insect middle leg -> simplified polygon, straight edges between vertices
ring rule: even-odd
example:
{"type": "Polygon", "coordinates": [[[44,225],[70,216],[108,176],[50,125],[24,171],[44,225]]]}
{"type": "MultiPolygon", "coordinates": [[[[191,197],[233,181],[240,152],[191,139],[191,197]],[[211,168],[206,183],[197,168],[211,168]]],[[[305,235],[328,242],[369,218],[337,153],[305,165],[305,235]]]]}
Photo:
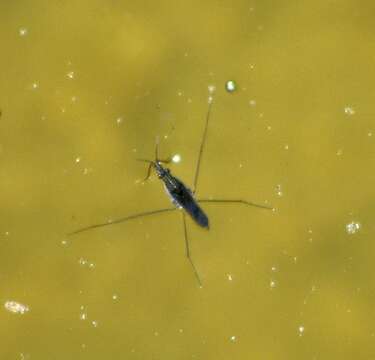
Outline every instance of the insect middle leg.
{"type": "Polygon", "coordinates": [[[129,220],[133,220],[135,219],[153,215],[160,213],[169,212],[173,211],[178,209],[175,207],[170,207],[172,208],[167,208],[149,211],[135,214],[120,218],[113,220],[109,222],[95,224],[81,228],[67,234],[69,236],[84,232],[98,228],[102,227],[116,224],[128,221],[129,220]]]}

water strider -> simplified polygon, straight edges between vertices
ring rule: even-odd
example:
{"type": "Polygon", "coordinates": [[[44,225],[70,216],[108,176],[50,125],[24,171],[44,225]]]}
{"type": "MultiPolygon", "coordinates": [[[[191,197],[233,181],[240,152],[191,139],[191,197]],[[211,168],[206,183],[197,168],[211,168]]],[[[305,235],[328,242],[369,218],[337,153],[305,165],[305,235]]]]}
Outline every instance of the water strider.
{"type": "Polygon", "coordinates": [[[195,275],[200,286],[202,285],[201,279],[190,254],[190,249],[186,224],[185,211],[197,224],[203,228],[209,229],[209,219],[205,213],[199,205],[201,203],[230,204],[239,204],[271,210],[273,208],[240,199],[197,199],[195,198],[202,155],[206,140],[209,120],[213,101],[211,96],[209,99],[209,105],[206,117],[205,126],[201,143],[194,177],[193,190],[191,190],[180,180],[172,175],[169,169],[161,165],[164,163],[169,163],[171,160],[162,160],[158,158],[158,141],[155,150],[155,160],[138,159],[149,164],[146,178],[143,180],[145,181],[150,177],[152,167],[154,169],[159,179],[163,181],[165,189],[175,207],[166,208],[139,213],[114,220],[110,222],[96,224],[81,228],[68,234],[72,235],[93,229],[119,223],[138,218],[152,215],[160,213],[170,212],[178,209],[182,209],[182,216],[183,220],[186,255],[193,269],[195,275]]]}

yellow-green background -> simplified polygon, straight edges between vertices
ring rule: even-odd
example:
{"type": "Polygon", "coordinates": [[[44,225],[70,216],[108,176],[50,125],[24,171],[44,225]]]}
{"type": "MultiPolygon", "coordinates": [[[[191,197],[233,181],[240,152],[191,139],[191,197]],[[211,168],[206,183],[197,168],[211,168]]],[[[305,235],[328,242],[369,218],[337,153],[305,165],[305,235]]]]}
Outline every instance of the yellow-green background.
{"type": "Polygon", "coordinates": [[[375,91],[375,8],[372,1],[98,1],[2,1],[0,5],[0,200],[0,359],[260,359],[373,359],[375,355],[374,207],[375,91]],[[169,206],[169,201],[155,176],[144,184],[137,182],[146,175],[145,165],[136,161],[137,156],[152,158],[156,136],[160,136],[162,156],[181,154],[182,163],[170,165],[173,172],[191,187],[206,112],[209,86],[216,86],[209,130],[197,195],[208,197],[242,198],[274,205],[277,212],[231,206],[205,206],[212,228],[206,232],[187,219],[193,257],[204,284],[200,289],[185,255],[181,215],[176,212],[108,227],[68,238],[65,233],[87,225],[142,211],[169,206]],[[3,306],[9,299],[30,306],[25,315],[9,313],[3,306]],[[233,94],[225,92],[225,81],[235,79],[239,90],[233,94]],[[353,236],[346,233],[346,225],[354,220],[362,226],[353,236]]]}

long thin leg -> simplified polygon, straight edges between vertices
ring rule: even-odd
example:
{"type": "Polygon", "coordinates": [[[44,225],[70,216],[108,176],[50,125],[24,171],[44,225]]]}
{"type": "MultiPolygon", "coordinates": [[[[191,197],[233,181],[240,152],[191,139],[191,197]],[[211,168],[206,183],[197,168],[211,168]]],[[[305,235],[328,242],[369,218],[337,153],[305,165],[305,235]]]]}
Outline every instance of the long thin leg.
{"type": "Polygon", "coordinates": [[[145,162],[149,164],[146,177],[141,181],[143,182],[147,181],[151,174],[152,165],[153,166],[155,166],[155,163],[153,161],[146,159],[135,159],[138,161],[145,162]]]}
{"type": "Polygon", "coordinates": [[[155,147],[155,161],[158,161],[158,154],[159,140],[159,136],[157,136],[156,139],[155,144],[156,142],[155,147]]]}
{"type": "Polygon", "coordinates": [[[202,287],[202,283],[198,272],[194,264],[190,255],[190,248],[188,238],[186,223],[186,217],[184,212],[182,212],[183,221],[184,227],[184,233],[185,241],[186,255],[193,269],[195,275],[200,287],[202,287]]]}
{"type": "Polygon", "coordinates": [[[168,208],[156,210],[145,212],[135,214],[121,218],[108,222],[96,224],[81,228],[67,234],[69,236],[73,235],[90,230],[110,225],[116,224],[130,220],[132,220],[138,218],[152,215],[160,213],[173,211],[177,209],[178,208],[174,207],[172,208],[168,208]]]}
{"type": "Polygon", "coordinates": [[[207,132],[210,115],[212,104],[213,102],[212,97],[209,97],[209,105],[206,117],[206,121],[203,135],[200,147],[197,164],[195,172],[193,187],[193,193],[195,194],[197,187],[198,178],[200,169],[200,165],[203,151],[207,135],[207,132]]]}
{"type": "Polygon", "coordinates": [[[209,203],[228,204],[239,204],[256,207],[269,210],[273,210],[275,208],[265,205],[263,205],[255,203],[240,199],[198,199],[197,202],[200,203],[209,203]]]}
{"type": "Polygon", "coordinates": [[[151,174],[151,170],[153,165],[151,162],[148,166],[148,169],[146,177],[142,180],[142,183],[148,180],[151,174]]]}

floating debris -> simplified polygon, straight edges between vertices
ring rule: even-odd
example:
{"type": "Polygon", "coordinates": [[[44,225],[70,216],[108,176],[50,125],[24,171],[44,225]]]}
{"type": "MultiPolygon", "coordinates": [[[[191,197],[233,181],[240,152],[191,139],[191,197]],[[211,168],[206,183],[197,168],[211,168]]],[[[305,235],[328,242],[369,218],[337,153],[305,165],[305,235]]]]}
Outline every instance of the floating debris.
{"type": "Polygon", "coordinates": [[[10,312],[20,314],[24,314],[29,311],[29,307],[28,306],[15,301],[6,301],[4,305],[5,309],[9,311],[10,312]]]}
{"type": "Polygon", "coordinates": [[[351,116],[355,114],[355,111],[353,107],[348,106],[344,108],[345,115],[346,114],[350,116],[351,116]]]}
{"type": "Polygon", "coordinates": [[[354,222],[354,221],[352,222],[347,224],[346,226],[346,230],[348,234],[353,234],[357,233],[360,229],[361,228],[361,224],[358,222],[354,222]]]}

